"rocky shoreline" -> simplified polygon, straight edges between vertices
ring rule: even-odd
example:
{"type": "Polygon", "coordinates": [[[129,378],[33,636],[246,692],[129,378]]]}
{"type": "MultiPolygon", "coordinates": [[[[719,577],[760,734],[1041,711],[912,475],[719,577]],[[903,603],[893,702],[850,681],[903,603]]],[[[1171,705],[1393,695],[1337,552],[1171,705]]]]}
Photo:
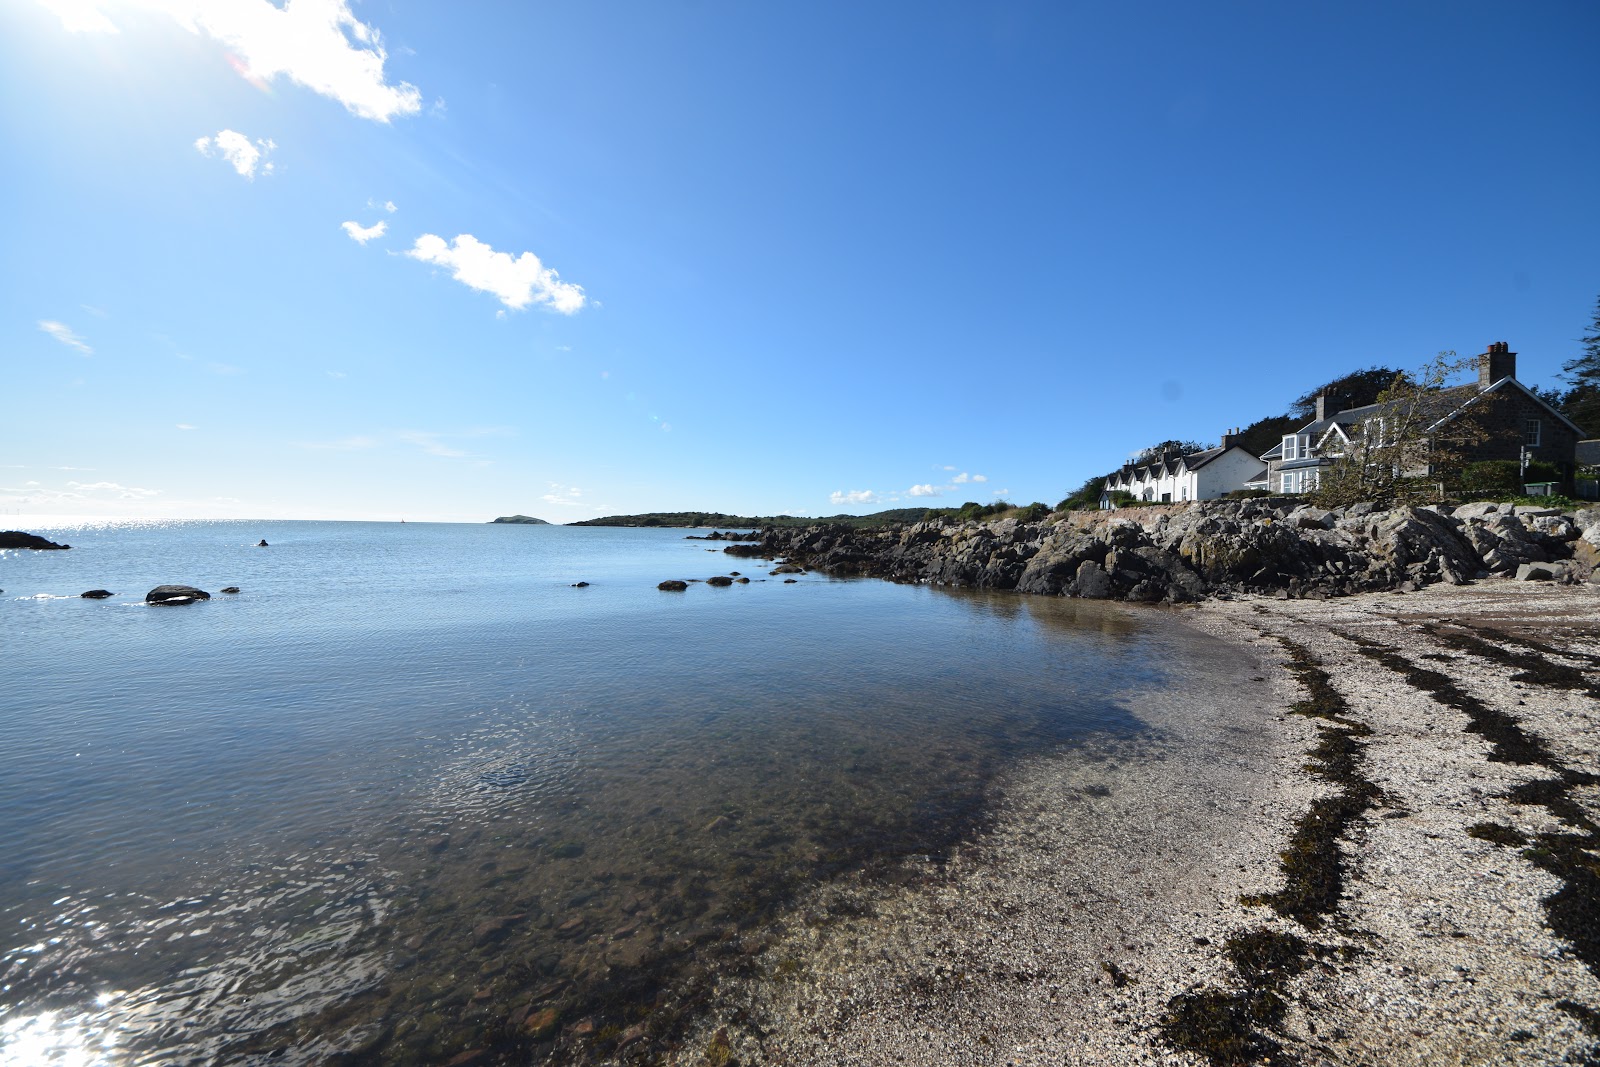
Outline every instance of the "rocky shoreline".
{"type": "Polygon", "coordinates": [[[1511,575],[1525,580],[1584,581],[1593,577],[1600,562],[1600,506],[1574,511],[1493,503],[1381,510],[1363,504],[1325,512],[1292,497],[1150,506],[1095,513],[1059,513],[1042,522],[949,523],[929,522],[865,531],[834,524],[799,529],[766,528],[757,540],[727,546],[728,555],[780,558],[838,576],[861,575],[897,581],[1152,603],[1181,603],[1246,593],[1321,598],[1394,590],[1409,591],[1437,583],[1460,585],[1491,575],[1511,575]]]}
{"type": "Polygon", "coordinates": [[[686,1042],[682,1062],[963,1065],[1593,1063],[1600,1054],[1600,883],[1592,867],[1600,830],[1600,604],[1590,586],[1500,581],[1325,600],[1246,596],[1177,609],[1174,620],[1224,642],[1238,664],[1238,693],[1184,692],[1191,706],[1146,737],[1028,762],[1003,785],[993,829],[938,869],[912,870],[894,884],[857,880],[818,888],[750,975],[728,977],[686,1042]]]}

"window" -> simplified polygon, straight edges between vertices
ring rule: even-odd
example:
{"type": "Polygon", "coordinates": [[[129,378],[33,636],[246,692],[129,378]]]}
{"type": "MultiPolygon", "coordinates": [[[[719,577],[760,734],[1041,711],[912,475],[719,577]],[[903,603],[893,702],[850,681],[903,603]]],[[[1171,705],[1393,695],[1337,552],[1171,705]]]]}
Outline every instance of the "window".
{"type": "Polygon", "coordinates": [[[1541,444],[1541,420],[1532,418],[1525,420],[1523,443],[1528,446],[1536,447],[1541,444]]]}
{"type": "Polygon", "coordinates": [[[1310,470],[1286,471],[1280,472],[1280,491],[1285,494],[1297,494],[1314,490],[1319,486],[1318,470],[1310,470]]]}

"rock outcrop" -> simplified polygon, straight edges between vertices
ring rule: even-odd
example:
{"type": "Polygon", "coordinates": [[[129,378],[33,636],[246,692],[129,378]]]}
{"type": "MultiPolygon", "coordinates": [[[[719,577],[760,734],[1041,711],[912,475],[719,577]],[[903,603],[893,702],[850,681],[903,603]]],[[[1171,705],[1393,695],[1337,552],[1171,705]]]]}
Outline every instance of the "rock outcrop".
{"type": "Polygon", "coordinates": [[[40,536],[20,531],[5,531],[0,533],[0,549],[61,550],[71,549],[70,545],[54,543],[40,536]]]}
{"type": "Polygon", "coordinates": [[[1379,511],[1366,503],[1325,512],[1293,498],[1266,498],[1067,514],[1036,523],[920,523],[864,531],[837,524],[763,531],[760,543],[729,546],[729,554],[756,554],[838,575],[863,575],[900,581],[1091,598],[1173,603],[1241,592],[1324,598],[1378,590],[1406,590],[1437,582],[1461,584],[1492,575],[1514,575],[1527,564],[1554,565],[1538,570],[1560,580],[1583,580],[1600,560],[1600,507],[1573,515],[1518,505],[1474,504],[1458,508],[1410,507],[1379,511]]]}

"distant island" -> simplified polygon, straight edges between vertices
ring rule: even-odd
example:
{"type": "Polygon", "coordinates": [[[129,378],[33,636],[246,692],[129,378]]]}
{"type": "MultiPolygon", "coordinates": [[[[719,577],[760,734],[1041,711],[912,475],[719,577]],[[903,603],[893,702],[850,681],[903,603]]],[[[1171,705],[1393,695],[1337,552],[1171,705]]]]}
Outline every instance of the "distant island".
{"type": "Polygon", "coordinates": [[[997,517],[1000,513],[1015,510],[1010,503],[1001,502],[993,505],[968,504],[960,508],[933,509],[919,508],[893,509],[865,515],[840,514],[821,518],[789,515],[743,516],[712,512],[675,512],[609,516],[569,523],[573,526],[711,528],[753,529],[766,527],[787,528],[804,528],[825,523],[844,525],[862,529],[871,529],[895,523],[910,523],[943,517],[980,518],[997,517]]]}
{"type": "Polygon", "coordinates": [[[520,514],[498,517],[491,522],[501,524],[517,524],[550,525],[547,520],[520,514]]]}

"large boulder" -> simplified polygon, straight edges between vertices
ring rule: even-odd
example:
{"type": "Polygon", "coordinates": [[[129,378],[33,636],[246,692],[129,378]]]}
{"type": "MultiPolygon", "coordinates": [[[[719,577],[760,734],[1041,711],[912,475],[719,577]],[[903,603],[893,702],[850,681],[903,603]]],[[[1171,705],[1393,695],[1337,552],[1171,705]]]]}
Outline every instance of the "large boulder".
{"type": "Polygon", "coordinates": [[[210,599],[210,594],[193,586],[183,585],[160,585],[146,594],[145,603],[152,605],[181,605],[210,599]]]}

